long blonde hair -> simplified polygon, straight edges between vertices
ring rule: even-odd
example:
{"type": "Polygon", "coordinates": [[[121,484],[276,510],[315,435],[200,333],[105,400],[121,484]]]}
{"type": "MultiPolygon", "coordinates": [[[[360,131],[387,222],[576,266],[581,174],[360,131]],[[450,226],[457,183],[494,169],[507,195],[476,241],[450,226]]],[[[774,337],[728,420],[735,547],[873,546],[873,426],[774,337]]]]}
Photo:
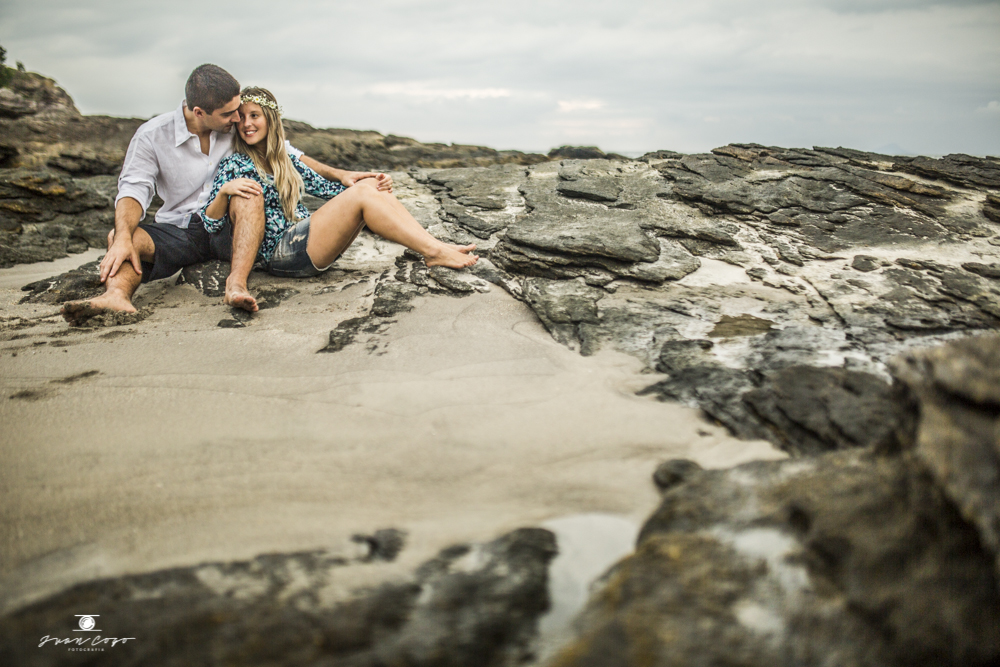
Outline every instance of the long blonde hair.
{"type": "Polygon", "coordinates": [[[262,113],[268,125],[265,151],[262,155],[260,150],[247,144],[237,131],[234,141],[234,151],[250,157],[262,179],[266,181],[269,175],[273,175],[274,185],[279,195],[285,217],[293,223],[297,220],[295,210],[298,203],[304,194],[304,184],[301,176],[292,163],[285,148],[285,137],[276,99],[270,91],[259,87],[246,87],[241,92],[241,101],[249,97],[258,97],[273,103],[275,108],[265,104],[259,104],[262,113]]]}

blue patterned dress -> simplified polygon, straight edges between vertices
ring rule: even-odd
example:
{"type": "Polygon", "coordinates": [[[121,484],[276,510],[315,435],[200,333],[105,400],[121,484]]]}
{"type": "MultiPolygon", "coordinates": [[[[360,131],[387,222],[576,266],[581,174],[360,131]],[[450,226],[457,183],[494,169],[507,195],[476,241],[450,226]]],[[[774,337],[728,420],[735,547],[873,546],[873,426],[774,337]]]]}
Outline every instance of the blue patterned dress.
{"type": "MultiPolygon", "coordinates": [[[[235,153],[222,161],[215,176],[208,203],[212,203],[223,185],[229,181],[240,178],[250,178],[261,184],[264,195],[265,221],[265,232],[257,257],[257,264],[267,264],[284,231],[296,223],[285,218],[280,198],[271,177],[262,178],[250,157],[239,153],[235,153]]],[[[304,164],[295,156],[290,156],[292,164],[301,175],[307,193],[325,199],[330,199],[347,189],[342,184],[329,181],[304,164]]],[[[200,212],[206,230],[212,233],[219,232],[228,218],[228,214],[219,219],[209,218],[206,213],[207,205],[200,212]]],[[[300,200],[296,207],[296,215],[302,220],[310,214],[300,200]]]]}

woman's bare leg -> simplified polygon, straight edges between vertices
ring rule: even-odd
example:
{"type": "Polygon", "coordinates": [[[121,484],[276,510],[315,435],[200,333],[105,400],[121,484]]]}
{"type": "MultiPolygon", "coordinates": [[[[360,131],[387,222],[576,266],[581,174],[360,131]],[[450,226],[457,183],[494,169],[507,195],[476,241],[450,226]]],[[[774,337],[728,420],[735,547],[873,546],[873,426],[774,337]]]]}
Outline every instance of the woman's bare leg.
{"type": "Polygon", "coordinates": [[[471,254],[476,245],[459,246],[442,242],[427,232],[398,201],[393,194],[378,191],[372,179],[364,179],[328,202],[312,215],[307,251],[314,264],[321,267],[330,264],[351,244],[363,225],[385,239],[401,244],[423,255],[428,266],[440,265],[455,268],[471,267],[479,258],[471,254]]]}

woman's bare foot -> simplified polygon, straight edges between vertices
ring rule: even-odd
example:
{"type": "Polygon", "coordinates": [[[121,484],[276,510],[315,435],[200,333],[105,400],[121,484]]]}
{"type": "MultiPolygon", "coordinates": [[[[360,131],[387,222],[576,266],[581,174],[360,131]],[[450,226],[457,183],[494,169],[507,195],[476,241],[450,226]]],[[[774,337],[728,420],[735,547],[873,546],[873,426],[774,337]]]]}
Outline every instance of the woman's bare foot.
{"type": "Polygon", "coordinates": [[[476,248],[476,244],[471,244],[463,246],[453,244],[441,243],[439,248],[435,251],[425,256],[425,262],[428,267],[433,266],[444,266],[450,268],[459,269],[474,265],[478,260],[478,256],[470,253],[476,248]]]}
{"type": "Polygon", "coordinates": [[[255,299],[250,293],[245,284],[231,283],[227,280],[224,299],[224,303],[233,307],[242,309],[248,312],[256,312],[260,309],[255,299]]]}
{"type": "Polygon", "coordinates": [[[89,300],[68,302],[61,307],[61,314],[71,325],[78,326],[90,319],[107,311],[113,311],[133,313],[138,311],[123,293],[116,290],[110,290],[104,294],[89,300]]]}

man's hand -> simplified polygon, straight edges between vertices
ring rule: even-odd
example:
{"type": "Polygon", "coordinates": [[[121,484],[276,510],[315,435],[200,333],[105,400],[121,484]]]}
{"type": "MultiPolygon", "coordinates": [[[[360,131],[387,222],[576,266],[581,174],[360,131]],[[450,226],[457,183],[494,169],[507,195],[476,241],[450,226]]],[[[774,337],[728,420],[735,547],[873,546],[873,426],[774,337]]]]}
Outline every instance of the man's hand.
{"type": "Polygon", "coordinates": [[[135,249],[130,235],[124,234],[116,234],[112,244],[100,265],[100,280],[103,284],[108,278],[116,275],[121,265],[127,261],[131,263],[137,274],[142,275],[141,262],[138,253],[135,249]]]}
{"type": "Polygon", "coordinates": [[[350,187],[359,181],[368,178],[374,178],[377,182],[377,189],[383,191],[391,193],[393,184],[391,176],[383,173],[346,171],[340,181],[346,187],[350,187]]]}

